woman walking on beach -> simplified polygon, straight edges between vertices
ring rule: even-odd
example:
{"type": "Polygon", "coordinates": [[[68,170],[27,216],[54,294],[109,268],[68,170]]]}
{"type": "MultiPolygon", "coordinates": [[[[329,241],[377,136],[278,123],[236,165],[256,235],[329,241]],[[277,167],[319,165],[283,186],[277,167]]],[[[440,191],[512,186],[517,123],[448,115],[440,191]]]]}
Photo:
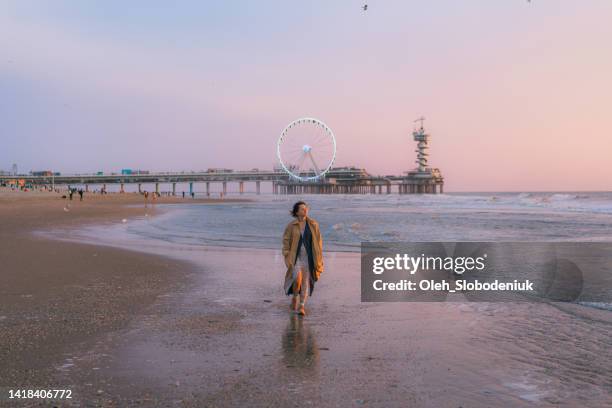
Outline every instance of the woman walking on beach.
{"type": "Polygon", "coordinates": [[[286,295],[292,295],[291,310],[296,311],[301,315],[305,315],[305,303],[308,296],[312,294],[315,284],[323,270],[322,240],[318,223],[308,216],[308,207],[304,201],[297,201],[290,212],[295,219],[286,226],[283,236],[283,242],[282,251],[287,269],[284,282],[284,290],[286,295]],[[298,306],[298,295],[299,297],[299,309],[298,306]]]}

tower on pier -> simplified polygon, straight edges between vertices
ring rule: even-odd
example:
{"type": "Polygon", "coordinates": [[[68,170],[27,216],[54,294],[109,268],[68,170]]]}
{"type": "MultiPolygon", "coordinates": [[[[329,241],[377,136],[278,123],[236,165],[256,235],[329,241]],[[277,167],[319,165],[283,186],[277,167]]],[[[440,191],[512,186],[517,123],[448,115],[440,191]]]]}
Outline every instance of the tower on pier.
{"type": "Polygon", "coordinates": [[[427,158],[428,154],[426,151],[428,148],[428,143],[429,135],[425,133],[423,125],[424,117],[421,117],[414,122],[420,121],[420,128],[413,131],[413,137],[417,144],[417,148],[415,151],[417,154],[416,164],[417,162],[417,168],[419,172],[426,172],[427,166],[427,158]]]}
{"type": "Polygon", "coordinates": [[[413,138],[416,143],[417,141],[416,158],[417,167],[413,170],[405,172],[406,176],[402,177],[399,186],[399,190],[400,194],[420,193],[443,193],[443,178],[439,169],[428,167],[428,148],[429,134],[425,133],[423,122],[426,118],[422,117],[414,121],[420,123],[419,128],[413,130],[413,138]]]}

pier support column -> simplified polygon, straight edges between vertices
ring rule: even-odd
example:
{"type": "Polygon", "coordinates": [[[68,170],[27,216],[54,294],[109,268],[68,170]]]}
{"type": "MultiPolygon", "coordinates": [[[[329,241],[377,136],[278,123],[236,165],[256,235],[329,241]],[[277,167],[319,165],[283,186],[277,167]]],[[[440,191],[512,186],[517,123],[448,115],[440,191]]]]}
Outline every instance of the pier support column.
{"type": "Polygon", "coordinates": [[[104,192],[105,194],[106,192],[106,185],[104,182],[102,189],[104,192]]]}
{"type": "Polygon", "coordinates": [[[138,192],[141,193],[142,193],[142,184],[140,183],[138,183],[138,192]]]}
{"type": "Polygon", "coordinates": [[[260,192],[260,181],[257,181],[256,184],[256,194],[258,194],[259,196],[260,192]]]}
{"type": "Polygon", "coordinates": [[[172,196],[175,196],[176,194],[176,182],[172,183],[172,196]]]}
{"type": "Polygon", "coordinates": [[[441,193],[443,193],[443,184],[440,184],[439,187],[439,193],[443,194],[441,193]]]}
{"type": "Polygon", "coordinates": [[[242,194],[244,193],[244,183],[245,182],[241,181],[239,183],[239,193],[242,194]]]}
{"type": "Polygon", "coordinates": [[[227,182],[225,181],[224,180],[222,184],[223,188],[223,195],[225,196],[227,193],[227,182]]]}
{"type": "Polygon", "coordinates": [[[85,192],[89,192],[88,185],[89,184],[85,184],[85,192]]]}
{"type": "Polygon", "coordinates": [[[120,193],[124,193],[124,183],[120,183],[120,193]]]}
{"type": "Polygon", "coordinates": [[[389,194],[391,193],[391,184],[387,184],[386,193],[389,194]]]}
{"type": "Polygon", "coordinates": [[[210,182],[206,182],[206,195],[209,196],[210,196],[210,182]]]}
{"type": "Polygon", "coordinates": [[[158,196],[159,194],[159,183],[155,183],[155,191],[158,196]]]}
{"type": "Polygon", "coordinates": [[[189,185],[189,195],[192,196],[193,194],[193,182],[190,182],[189,185]]]}

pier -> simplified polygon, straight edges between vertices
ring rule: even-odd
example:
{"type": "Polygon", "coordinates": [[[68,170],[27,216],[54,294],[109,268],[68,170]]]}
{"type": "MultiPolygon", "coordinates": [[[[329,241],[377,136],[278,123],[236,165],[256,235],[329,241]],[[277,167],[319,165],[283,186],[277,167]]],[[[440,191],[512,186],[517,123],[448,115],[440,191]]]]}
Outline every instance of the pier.
{"type": "Polygon", "coordinates": [[[255,194],[261,194],[261,183],[271,183],[273,194],[389,194],[393,192],[401,194],[432,193],[443,193],[443,179],[436,168],[422,174],[416,171],[403,175],[372,176],[364,169],[353,167],[338,167],[330,170],[322,180],[311,182],[303,182],[292,179],[283,171],[278,169],[267,171],[262,170],[236,171],[228,169],[220,171],[136,174],[85,174],[63,175],[0,175],[0,184],[28,184],[34,186],[46,186],[52,189],[62,186],[74,185],[83,185],[86,192],[93,189],[106,190],[107,185],[119,185],[119,192],[124,192],[127,184],[137,185],[140,192],[142,184],[154,184],[156,193],[160,193],[160,185],[165,184],[170,186],[169,194],[176,195],[176,184],[186,182],[189,186],[189,194],[195,191],[193,186],[197,183],[205,184],[205,193],[210,196],[212,183],[220,184],[225,196],[229,182],[238,184],[238,194],[245,192],[245,183],[255,183],[255,194]]]}
{"type": "Polygon", "coordinates": [[[306,181],[292,177],[281,166],[270,170],[255,169],[244,171],[221,168],[213,168],[200,172],[165,172],[151,173],[144,171],[123,171],[119,173],[108,173],[61,175],[48,171],[22,175],[0,173],[0,184],[42,186],[54,189],[58,186],[81,185],[87,193],[93,187],[106,192],[107,185],[118,185],[120,194],[125,192],[125,186],[129,184],[138,186],[138,191],[142,192],[142,184],[154,184],[154,191],[160,193],[160,184],[169,185],[172,189],[166,192],[172,195],[177,195],[176,187],[178,183],[188,183],[190,197],[194,191],[194,183],[204,183],[206,196],[210,196],[212,183],[221,184],[223,196],[227,194],[228,183],[238,183],[238,194],[245,193],[245,183],[254,183],[256,195],[261,193],[261,183],[272,183],[272,194],[430,194],[443,193],[444,180],[439,169],[427,167],[428,155],[427,151],[429,135],[425,133],[421,120],[421,127],[413,132],[413,138],[417,143],[416,168],[401,175],[371,175],[365,169],[352,166],[348,167],[333,167],[321,178],[311,181],[306,181]]]}

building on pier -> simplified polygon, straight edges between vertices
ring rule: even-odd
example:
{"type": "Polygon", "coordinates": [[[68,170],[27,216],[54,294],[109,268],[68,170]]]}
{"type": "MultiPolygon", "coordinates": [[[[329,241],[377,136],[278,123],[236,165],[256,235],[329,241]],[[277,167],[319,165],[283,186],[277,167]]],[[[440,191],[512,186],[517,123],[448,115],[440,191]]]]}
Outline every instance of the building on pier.
{"type": "Polygon", "coordinates": [[[430,136],[426,133],[422,123],[425,118],[420,118],[421,126],[413,131],[413,140],[417,142],[416,155],[416,168],[406,172],[401,176],[390,175],[386,176],[372,176],[364,169],[353,167],[340,167],[332,168],[321,180],[306,182],[288,178],[273,183],[273,193],[278,194],[389,194],[394,190],[400,194],[428,194],[443,193],[443,186],[444,180],[439,169],[428,167],[428,145],[430,136]]]}

